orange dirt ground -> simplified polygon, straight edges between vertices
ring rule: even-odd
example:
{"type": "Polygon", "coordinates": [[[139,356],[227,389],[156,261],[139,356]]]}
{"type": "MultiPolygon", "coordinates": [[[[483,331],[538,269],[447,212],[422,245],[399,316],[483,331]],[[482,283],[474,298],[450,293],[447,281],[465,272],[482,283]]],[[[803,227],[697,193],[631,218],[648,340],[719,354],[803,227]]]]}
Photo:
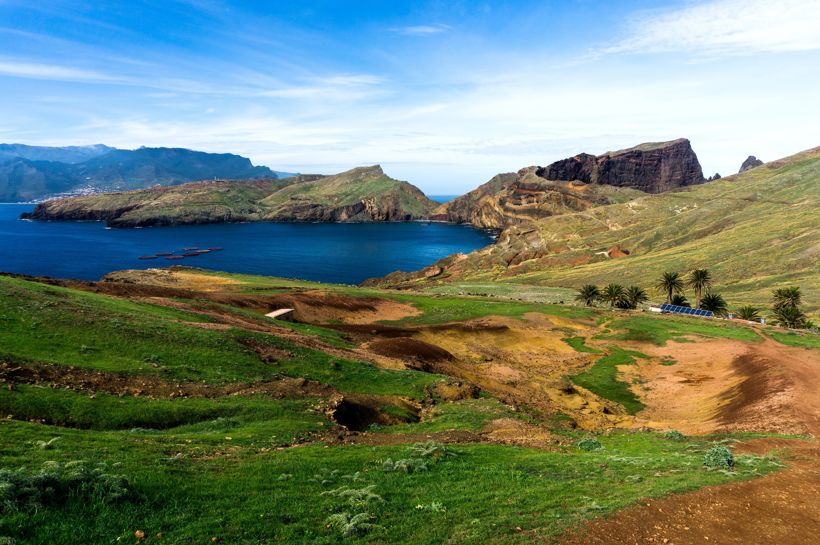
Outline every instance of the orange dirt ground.
{"type": "Polygon", "coordinates": [[[811,434],[811,439],[755,439],[736,445],[735,452],[763,454],[776,448],[786,452],[788,468],[763,478],[710,487],[657,500],[647,500],[594,522],[563,537],[561,545],[647,544],[686,545],[690,544],[805,545],[818,542],[820,534],[820,413],[820,358],[816,351],[784,346],[768,339],[758,344],[746,344],[744,350],[723,341],[702,344],[714,348],[709,358],[709,350],[672,344],[657,351],[670,355],[678,353],[678,363],[660,370],[649,383],[650,392],[644,399],[652,405],[644,412],[684,428],[686,417],[706,416],[709,420],[692,424],[697,431],[761,431],[811,434]],[[703,405],[717,411],[713,415],[703,411],[703,405]],[[692,356],[690,367],[686,353],[692,356]]]}

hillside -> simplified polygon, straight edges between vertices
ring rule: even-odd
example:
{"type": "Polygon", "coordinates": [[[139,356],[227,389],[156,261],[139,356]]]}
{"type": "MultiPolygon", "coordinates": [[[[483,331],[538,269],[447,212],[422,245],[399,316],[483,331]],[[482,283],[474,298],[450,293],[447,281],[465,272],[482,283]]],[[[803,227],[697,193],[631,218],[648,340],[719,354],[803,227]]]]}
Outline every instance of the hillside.
{"type": "Polygon", "coordinates": [[[818,387],[817,335],[787,335],[770,327],[757,330],[728,322],[466,297],[441,297],[175,268],[118,272],[97,283],[0,276],[0,426],[5,441],[0,456],[3,497],[0,537],[6,542],[39,544],[83,543],[250,543],[315,544],[354,543],[422,545],[484,543],[499,545],[572,540],[584,524],[605,543],[634,543],[630,536],[613,541],[595,528],[641,509],[628,529],[656,535],[660,516],[695,512],[704,493],[724,509],[705,510],[684,520],[693,535],[710,535],[730,511],[745,543],[764,533],[775,543],[809,543],[816,534],[816,524],[783,525],[782,520],[816,520],[820,507],[806,491],[817,479],[818,387]],[[267,318],[264,313],[286,306],[295,309],[293,323],[267,318]],[[731,449],[731,471],[714,455],[715,445],[731,449]]]}
{"type": "Polygon", "coordinates": [[[441,282],[487,281],[573,287],[585,284],[633,283],[650,288],[663,271],[711,270],[717,288],[733,306],[746,303],[762,306],[769,302],[771,288],[799,284],[812,311],[817,311],[820,300],[820,284],[817,280],[820,244],[820,147],[722,179],[682,190],[643,197],[625,203],[602,206],[575,213],[550,217],[504,230],[496,244],[466,256],[453,256],[419,273],[398,273],[371,283],[379,285],[423,287],[441,282]]]}
{"type": "Polygon", "coordinates": [[[208,153],[179,148],[141,148],[134,150],[122,150],[101,146],[53,148],[2,144],[0,148],[0,202],[20,202],[41,199],[62,193],[90,193],[102,191],[137,189],[160,185],[172,185],[204,179],[272,179],[290,176],[262,166],[254,166],[247,158],[232,154],[208,153]]]}
{"type": "Polygon", "coordinates": [[[379,166],[358,168],[333,176],[302,175],[281,180],[221,182],[200,182],[171,187],[58,199],[39,204],[27,218],[53,220],[105,220],[112,226],[123,227],[217,223],[247,221],[359,222],[364,221],[406,221],[425,217],[437,205],[411,184],[395,180],[385,175],[379,166]]]}

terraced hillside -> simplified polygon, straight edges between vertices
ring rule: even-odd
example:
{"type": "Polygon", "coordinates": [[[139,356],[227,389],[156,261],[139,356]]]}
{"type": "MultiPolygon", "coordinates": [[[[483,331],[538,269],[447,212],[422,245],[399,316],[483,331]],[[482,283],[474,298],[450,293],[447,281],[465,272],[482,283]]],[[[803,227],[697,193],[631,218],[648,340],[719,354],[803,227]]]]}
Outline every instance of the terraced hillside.
{"type": "MultiPolygon", "coordinates": [[[[784,527],[781,520],[800,515],[816,520],[816,507],[805,502],[818,457],[799,458],[817,443],[793,437],[748,442],[749,432],[817,434],[818,336],[789,335],[770,327],[756,330],[731,323],[472,297],[433,296],[174,268],[114,273],[100,283],[0,277],[0,425],[1,539],[26,544],[135,542],[140,543],[471,543],[510,544],[574,539],[577,525],[623,507],[637,509],[664,494],[721,485],[663,500],[679,502],[674,512],[686,512],[689,494],[739,493],[747,502],[732,515],[743,526],[739,536],[770,535],[775,542],[794,543],[815,535],[812,523],[784,527]],[[765,494],[742,494],[763,482],[778,500],[776,525],[749,505],[769,509],[765,494]],[[271,320],[263,313],[285,306],[296,309],[294,323],[271,320]],[[734,466],[721,466],[722,454],[724,445],[734,451],[734,466]],[[787,470],[773,446],[792,451],[787,470]],[[802,477],[803,489],[786,486],[802,477]]],[[[691,523],[691,540],[672,534],[679,543],[704,542],[701,524],[716,523],[721,513],[709,510],[691,523]]],[[[658,532],[647,525],[632,524],[632,529],[658,532]]]]}
{"type": "Polygon", "coordinates": [[[742,304],[767,305],[773,288],[791,285],[800,285],[811,313],[820,310],[820,283],[818,279],[820,246],[820,147],[719,180],[677,191],[637,198],[628,202],[597,207],[574,213],[555,216],[504,229],[496,244],[465,256],[453,256],[419,273],[397,273],[372,284],[386,286],[411,286],[421,289],[435,284],[489,282],[567,287],[578,287],[584,284],[631,283],[650,288],[664,271],[686,271],[704,267],[712,272],[716,288],[733,306],[742,304]]]}
{"type": "Polygon", "coordinates": [[[247,221],[320,221],[324,222],[401,221],[425,218],[436,205],[413,185],[387,177],[379,166],[358,168],[333,176],[304,175],[278,180],[219,182],[200,182],[165,188],[57,199],[39,204],[27,218],[51,220],[106,220],[111,226],[124,227],[217,223],[247,221]]]}

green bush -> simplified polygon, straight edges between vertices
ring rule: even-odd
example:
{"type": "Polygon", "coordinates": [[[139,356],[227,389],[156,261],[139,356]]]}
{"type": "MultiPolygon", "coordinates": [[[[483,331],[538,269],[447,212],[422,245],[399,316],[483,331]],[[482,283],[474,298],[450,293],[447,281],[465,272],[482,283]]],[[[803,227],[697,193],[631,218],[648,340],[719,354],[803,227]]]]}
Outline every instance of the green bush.
{"type": "Polygon", "coordinates": [[[424,442],[416,443],[408,450],[410,456],[414,458],[428,458],[434,462],[438,462],[448,457],[452,457],[456,456],[456,453],[443,444],[432,440],[424,442]]]}
{"type": "Polygon", "coordinates": [[[126,477],[108,473],[108,467],[103,463],[91,468],[84,461],[75,461],[62,464],[51,461],[43,464],[43,468],[38,471],[0,469],[0,513],[27,512],[64,504],[70,498],[82,498],[86,500],[113,503],[133,496],[132,488],[126,477]]]}
{"type": "Polygon", "coordinates": [[[663,436],[668,439],[677,441],[681,441],[685,439],[685,436],[680,432],[676,430],[669,430],[664,433],[663,436]]]}
{"type": "Polygon", "coordinates": [[[389,458],[383,463],[383,471],[388,472],[395,472],[414,473],[422,471],[427,471],[428,467],[424,459],[418,458],[399,459],[395,461],[389,458]]]}
{"type": "Polygon", "coordinates": [[[602,449],[603,447],[599,440],[593,437],[589,437],[579,440],[575,445],[580,449],[586,451],[592,451],[602,449]]]}
{"type": "Polygon", "coordinates": [[[379,528],[379,526],[370,522],[376,518],[372,515],[366,512],[351,515],[348,511],[332,515],[325,520],[327,526],[336,530],[344,537],[348,537],[356,535],[362,535],[379,528]]]}
{"type": "Polygon", "coordinates": [[[733,455],[730,449],[721,445],[715,445],[708,450],[704,459],[704,464],[707,468],[714,469],[724,469],[728,470],[733,468],[734,464],[734,460],[733,455]]]}

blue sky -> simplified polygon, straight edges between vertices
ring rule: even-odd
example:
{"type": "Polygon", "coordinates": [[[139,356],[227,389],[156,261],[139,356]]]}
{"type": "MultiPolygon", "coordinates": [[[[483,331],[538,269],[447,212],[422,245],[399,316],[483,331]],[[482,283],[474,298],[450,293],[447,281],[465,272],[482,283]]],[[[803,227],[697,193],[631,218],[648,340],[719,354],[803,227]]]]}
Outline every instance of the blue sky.
{"type": "Polygon", "coordinates": [[[227,2],[219,0],[168,0],[124,2],[0,0],[0,141],[48,145],[104,143],[118,147],[171,146],[238,153],[279,170],[331,173],[364,164],[381,163],[389,174],[415,183],[428,193],[459,193],[475,187],[496,173],[549,162],[582,151],[598,153],[647,141],[689,137],[707,173],[732,174],[749,153],[768,161],[820,144],[820,0],[554,1],[490,2],[330,2],[227,2]]]}

